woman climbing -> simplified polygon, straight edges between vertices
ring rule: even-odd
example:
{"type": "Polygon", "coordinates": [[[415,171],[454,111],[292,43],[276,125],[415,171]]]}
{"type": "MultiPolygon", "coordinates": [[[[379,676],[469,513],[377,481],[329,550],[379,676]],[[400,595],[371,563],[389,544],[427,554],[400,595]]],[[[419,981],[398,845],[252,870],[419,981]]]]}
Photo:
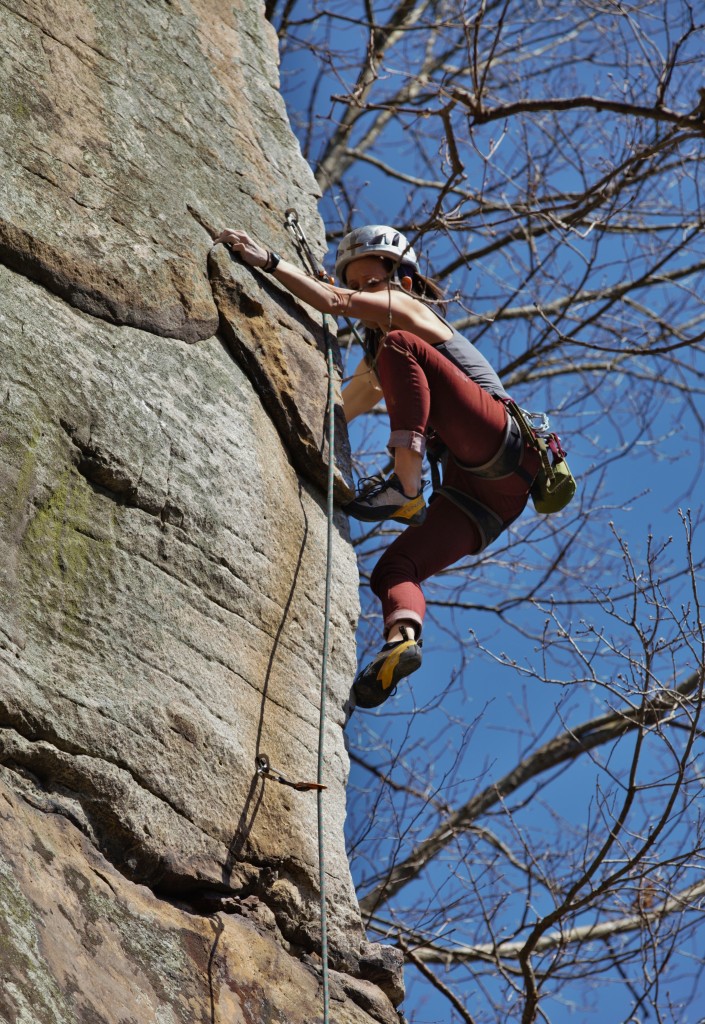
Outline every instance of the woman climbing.
{"type": "Polygon", "coordinates": [[[340,287],[310,277],[239,230],[224,229],[214,242],[226,244],[249,265],[273,274],[291,293],[321,312],[358,320],[366,327],[365,354],[343,394],[346,421],[371,410],[384,396],[390,422],[389,448],[394,458],[394,471],[386,478],[362,489],[345,510],[356,519],[373,522],[391,519],[410,526],[391,544],[372,572],[371,587],[382,603],[385,642],[377,655],[356,676],[353,686],[357,707],[376,708],[391,696],[398,682],[420,667],[425,602],[420,584],[464,556],[479,552],[522,512],[540,464],[539,455],[525,439],[505,403],[508,398],[498,376],[485,357],[429,304],[441,296],[435,285],[420,274],[416,254],[404,235],[389,226],[373,225],[351,231],[339,244],[335,268],[340,287]],[[427,447],[444,462],[443,487],[437,487],[428,507],[423,495],[422,464],[427,447]]]}

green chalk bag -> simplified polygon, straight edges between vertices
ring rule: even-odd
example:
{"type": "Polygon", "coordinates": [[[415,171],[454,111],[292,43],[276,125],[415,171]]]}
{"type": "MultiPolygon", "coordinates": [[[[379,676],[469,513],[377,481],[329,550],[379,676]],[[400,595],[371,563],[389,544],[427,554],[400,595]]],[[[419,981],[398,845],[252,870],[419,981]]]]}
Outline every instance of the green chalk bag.
{"type": "Polygon", "coordinates": [[[530,492],[535,509],[541,514],[551,514],[559,512],[566,507],[575,495],[577,488],[575,479],[566,461],[566,453],[557,434],[548,432],[548,419],[546,415],[528,413],[511,400],[504,402],[519,425],[523,434],[540,455],[541,462],[539,471],[530,492]],[[541,425],[536,429],[533,424],[533,419],[538,419],[541,425]]]}
{"type": "Polygon", "coordinates": [[[575,495],[577,488],[575,479],[567,463],[564,451],[557,436],[552,434],[548,438],[536,437],[536,444],[541,456],[541,467],[531,490],[531,496],[536,511],[542,514],[552,514],[560,511],[568,505],[575,495]]]}

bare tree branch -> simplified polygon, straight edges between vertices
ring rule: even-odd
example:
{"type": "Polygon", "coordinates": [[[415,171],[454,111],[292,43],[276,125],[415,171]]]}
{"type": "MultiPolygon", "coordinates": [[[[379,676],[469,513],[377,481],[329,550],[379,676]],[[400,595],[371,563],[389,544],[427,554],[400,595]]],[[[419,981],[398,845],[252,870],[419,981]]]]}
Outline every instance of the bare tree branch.
{"type": "MultiPolygon", "coordinates": [[[[543,953],[550,950],[563,949],[568,945],[602,941],[624,934],[641,931],[649,925],[675,913],[698,912],[696,908],[698,899],[705,894],[705,882],[700,882],[685,888],[675,895],[670,896],[655,907],[619,918],[543,934],[534,947],[534,953],[543,953]]],[[[505,960],[519,959],[525,951],[525,941],[516,941],[472,947],[439,947],[431,942],[414,949],[415,960],[431,963],[451,963],[470,962],[480,960],[493,963],[500,959],[505,960]]]]}
{"type": "Polygon", "coordinates": [[[699,99],[688,113],[680,113],[659,105],[652,106],[614,101],[604,97],[578,96],[533,100],[525,99],[488,109],[480,104],[475,96],[459,88],[454,88],[450,93],[452,98],[465,106],[469,111],[475,124],[486,124],[492,121],[508,119],[519,114],[553,112],[559,112],[586,108],[600,112],[607,111],[624,116],[669,123],[698,132],[705,131],[705,112],[699,99]]]}
{"type": "Polygon", "coordinates": [[[370,916],[408,884],[464,829],[493,805],[503,800],[533,778],[557,766],[613,741],[626,733],[661,722],[686,706],[686,699],[703,687],[704,665],[671,691],[662,691],[641,709],[615,712],[593,719],[565,732],[551,740],[519,764],[499,780],[472,798],[452,814],[406,858],[392,867],[381,882],[360,900],[361,911],[370,916]]]}

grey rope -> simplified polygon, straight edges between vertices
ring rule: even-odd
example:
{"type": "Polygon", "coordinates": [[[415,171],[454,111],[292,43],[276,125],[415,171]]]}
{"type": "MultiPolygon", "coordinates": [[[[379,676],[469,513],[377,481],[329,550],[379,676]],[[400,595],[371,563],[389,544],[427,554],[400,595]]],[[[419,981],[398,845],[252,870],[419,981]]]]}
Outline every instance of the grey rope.
{"type": "MultiPolygon", "coordinates": [[[[318,847],[321,933],[321,947],[324,1024],[329,1024],[329,987],[327,911],[325,869],[323,785],[327,676],[329,653],[330,613],[332,570],[333,517],[334,511],[334,417],[335,411],[334,358],[331,334],[328,328],[328,316],[324,313],[322,317],[328,379],[327,400],[328,430],[327,519],[326,567],[325,578],[324,619],[320,698],[317,775],[318,847]]],[[[296,209],[290,208],[285,213],[285,223],[293,237],[296,248],[304,267],[320,280],[326,280],[327,276],[314,255],[301,226],[296,209]]]]}
{"type": "MultiPolygon", "coordinates": [[[[319,725],[317,783],[323,785],[327,674],[329,646],[332,563],[334,468],[334,377],[333,350],[325,313],[323,318],[328,378],[328,458],[327,503],[327,536],[323,642],[319,725]]],[[[321,947],[324,1015],[324,1024],[329,1024],[329,987],[324,836],[323,802],[325,790],[319,789],[317,793],[318,825],[319,880],[321,916],[321,947]]]]}

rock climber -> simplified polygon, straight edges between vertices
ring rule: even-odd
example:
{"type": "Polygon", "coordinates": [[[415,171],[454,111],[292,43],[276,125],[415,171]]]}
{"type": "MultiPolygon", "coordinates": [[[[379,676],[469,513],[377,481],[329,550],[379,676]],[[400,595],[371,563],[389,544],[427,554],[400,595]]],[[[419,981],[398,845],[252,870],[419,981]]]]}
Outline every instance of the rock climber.
{"type": "Polygon", "coordinates": [[[356,498],[344,508],[350,516],[370,523],[390,519],[410,527],[393,541],[374,568],[369,585],[382,603],[384,643],[377,655],[357,673],[353,687],[357,707],[377,708],[393,694],[398,683],[421,666],[421,634],[426,607],[420,584],[465,556],[479,552],[523,511],[540,464],[539,456],[521,432],[505,403],[508,397],[495,370],[475,346],[455,330],[434,306],[442,294],[433,282],[421,274],[415,251],[402,233],[387,225],[369,225],[349,232],[338,246],[335,271],[339,286],[315,279],[239,230],[224,229],[214,243],[224,243],[247,264],[271,274],[294,295],[320,312],[360,321],[365,326],[365,353],[342,395],[346,421],[369,411],[384,397],[390,423],[389,449],[394,459],[393,473],[374,482],[362,481],[356,498]],[[443,486],[436,489],[427,506],[423,492],[422,465],[427,449],[443,462],[443,486]]]}

